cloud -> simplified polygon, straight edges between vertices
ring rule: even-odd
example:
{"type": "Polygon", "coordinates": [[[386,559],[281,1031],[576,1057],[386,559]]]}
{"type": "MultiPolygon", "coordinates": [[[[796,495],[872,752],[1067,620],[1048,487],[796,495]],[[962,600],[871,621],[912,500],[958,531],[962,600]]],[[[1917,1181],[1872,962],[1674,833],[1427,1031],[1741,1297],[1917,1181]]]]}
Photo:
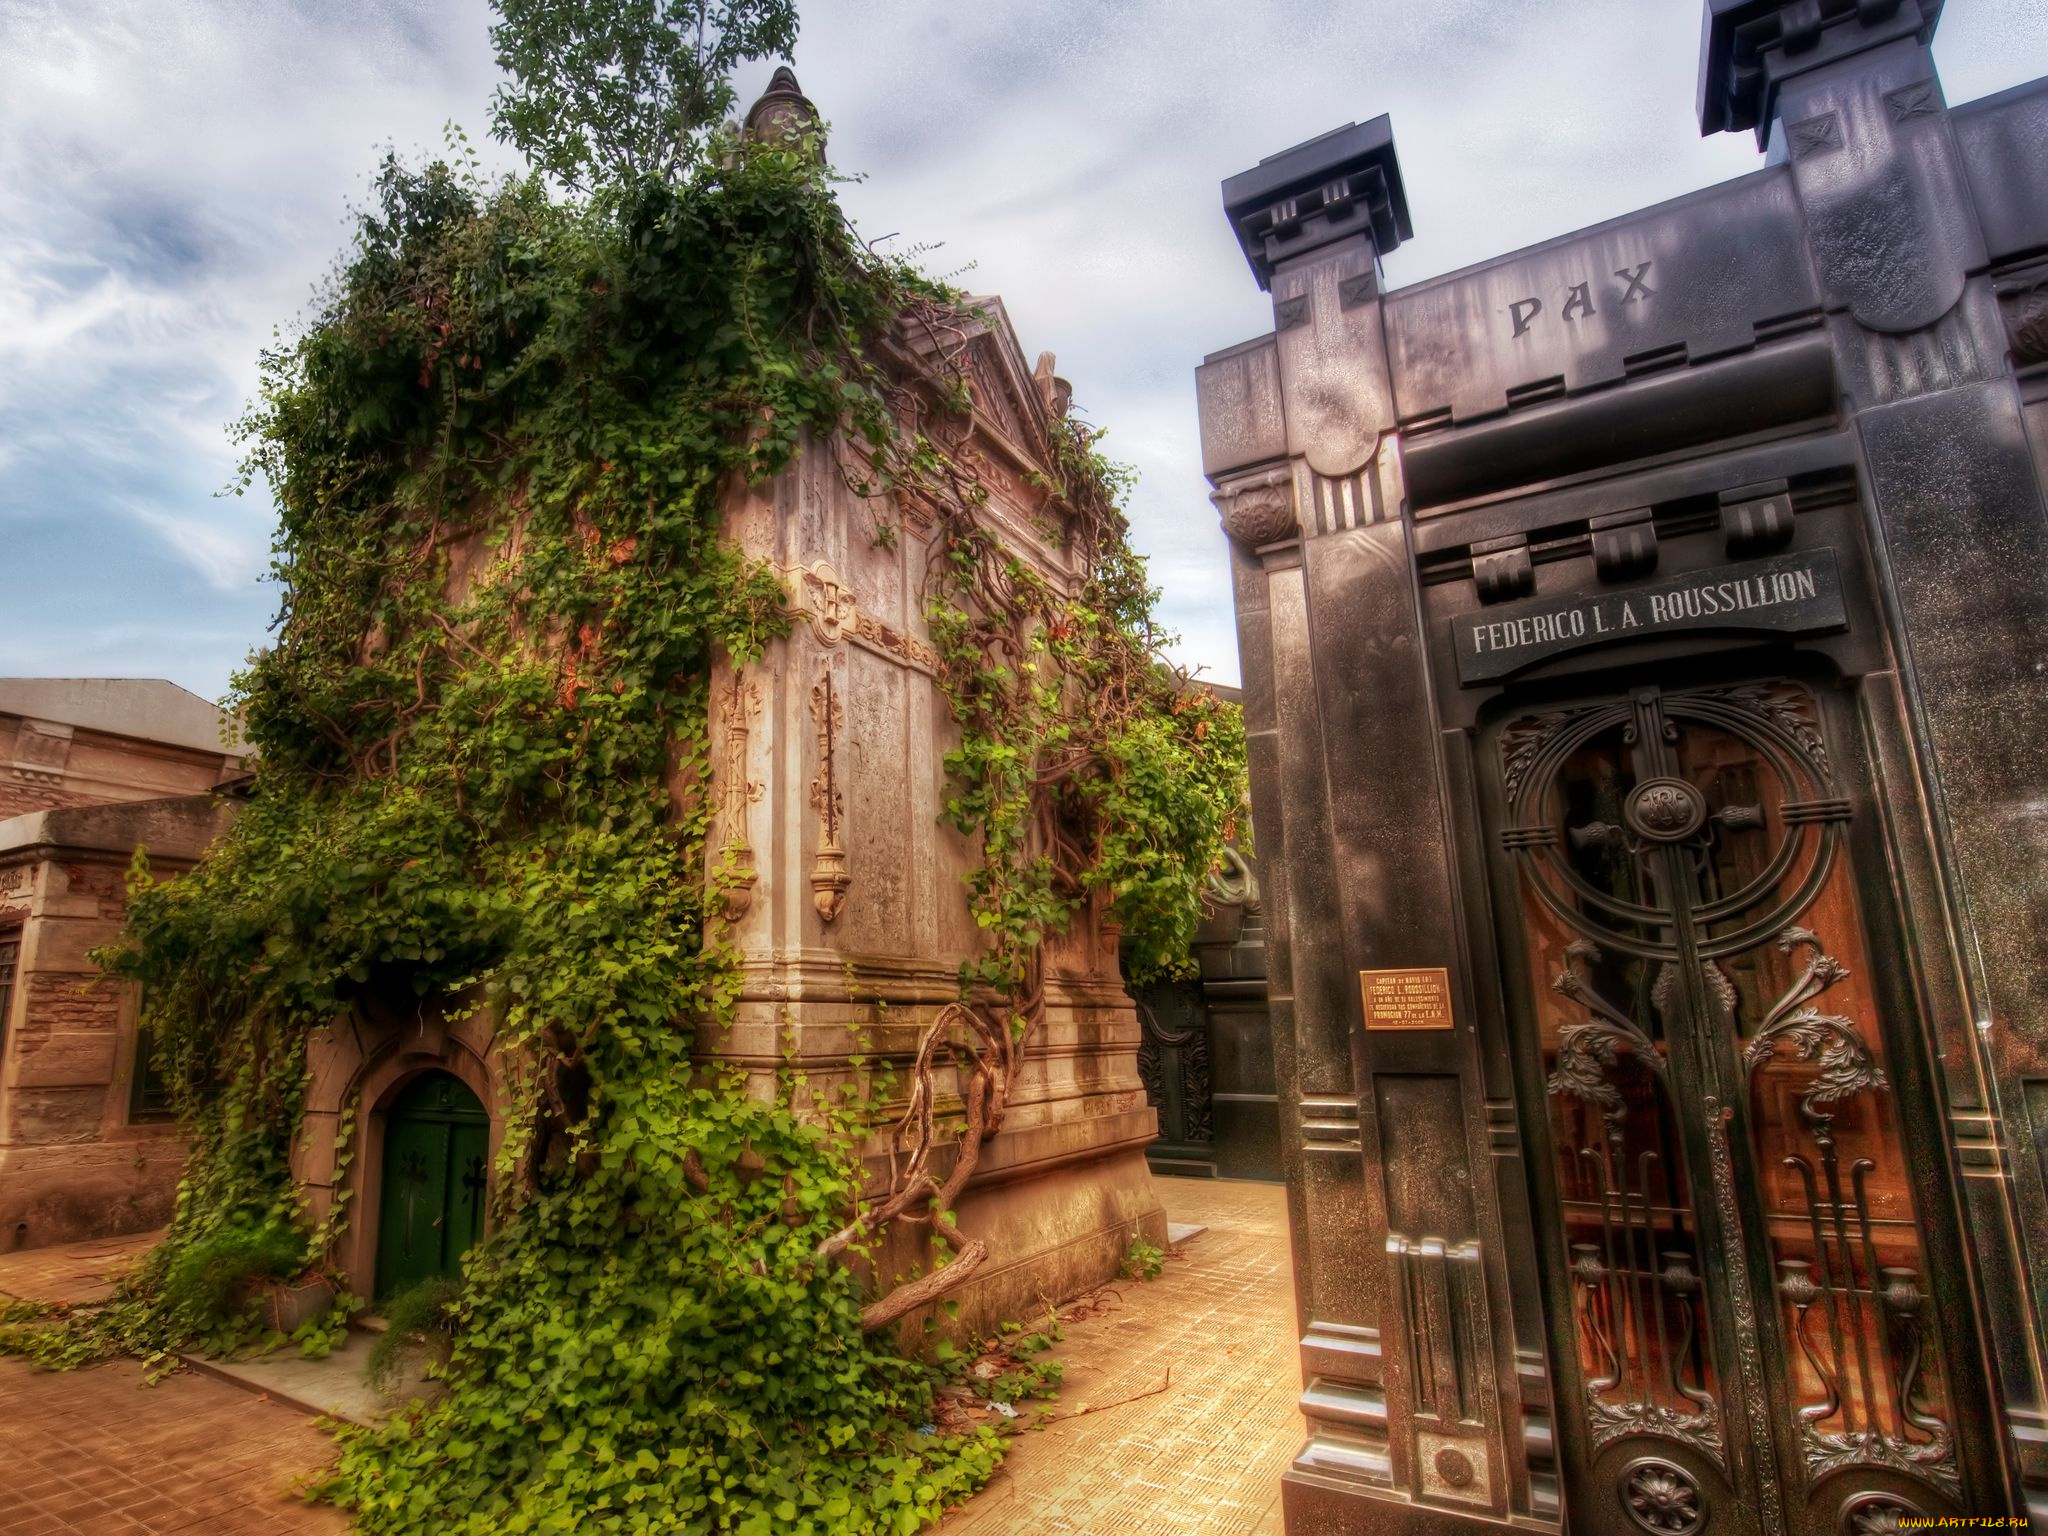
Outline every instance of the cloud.
{"type": "Polygon", "coordinates": [[[252,585],[267,568],[267,541],[248,536],[248,530],[225,526],[222,518],[203,519],[128,499],[121,504],[130,517],[161,540],[165,548],[199,574],[216,591],[228,594],[252,585]]]}
{"type": "MultiPolygon", "coordinates": [[[[1429,6],[1350,0],[807,0],[796,70],[833,125],[834,161],[867,177],[843,195],[863,230],[938,247],[927,264],[943,273],[973,261],[970,287],[1003,295],[1029,355],[1051,348],[1091,417],[1112,427],[1108,448],[1142,472],[1131,515],[1185,661],[1236,680],[1227,556],[1198,466],[1191,371],[1203,354],[1269,329],[1270,315],[1220,214],[1217,182],[1267,155],[1347,121],[1392,113],[1417,235],[1387,261],[1392,284],[1411,282],[1744,172],[1759,162],[1746,138],[1700,139],[1691,118],[1699,9],[1685,0],[1441,0],[1429,6]]],[[[339,251],[383,146],[434,148],[450,119],[468,126],[491,166],[507,162],[482,136],[495,77],[486,0],[0,0],[0,532],[10,609],[0,671],[161,673],[209,695],[265,636],[276,598],[255,581],[274,514],[259,496],[219,498],[237,457],[226,427],[255,389],[257,356],[277,325],[293,326],[339,251]]],[[[1936,49],[1951,100],[1963,101],[2048,72],[2048,0],[1981,0],[1946,16],[1936,49]]],[[[738,81],[743,102],[767,83],[765,64],[738,81]]]]}

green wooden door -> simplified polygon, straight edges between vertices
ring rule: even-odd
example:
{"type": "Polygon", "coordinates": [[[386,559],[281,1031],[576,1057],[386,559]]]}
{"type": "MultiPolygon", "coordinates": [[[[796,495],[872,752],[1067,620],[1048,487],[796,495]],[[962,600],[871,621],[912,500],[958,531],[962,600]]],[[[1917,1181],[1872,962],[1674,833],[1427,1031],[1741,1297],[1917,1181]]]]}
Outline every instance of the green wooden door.
{"type": "Polygon", "coordinates": [[[487,1173],[488,1119],[474,1092],[451,1074],[432,1071],[407,1086],[389,1108],[385,1121],[381,1208],[376,1273],[376,1296],[381,1298],[429,1276],[458,1273],[463,1252],[481,1235],[487,1173]]]}

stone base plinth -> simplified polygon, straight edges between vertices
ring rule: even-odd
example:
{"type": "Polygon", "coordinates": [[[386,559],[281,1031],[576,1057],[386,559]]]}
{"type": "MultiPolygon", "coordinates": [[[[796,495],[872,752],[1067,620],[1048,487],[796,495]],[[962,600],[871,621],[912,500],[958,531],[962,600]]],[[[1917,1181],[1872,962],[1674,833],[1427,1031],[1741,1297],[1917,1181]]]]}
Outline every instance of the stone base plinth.
{"type": "MultiPolygon", "coordinates": [[[[1153,1110],[1131,1111],[1123,1125],[1074,1123],[997,1136],[984,1149],[977,1174],[959,1201],[955,1215],[964,1233],[989,1245],[990,1257],[972,1278],[939,1302],[906,1317],[900,1338],[913,1349],[927,1329],[950,1338],[990,1334],[1004,1321],[1042,1319],[1047,1309],[1115,1278],[1132,1243],[1139,1236],[1162,1249],[1166,1242],[1166,1217],[1142,1149],[1153,1137],[1153,1110]]],[[[889,1237],[876,1257],[881,1269],[901,1273],[930,1262],[927,1228],[906,1226],[889,1237]]]]}
{"type": "Polygon", "coordinates": [[[151,1230],[169,1222],[186,1153],[185,1139],[168,1130],[125,1139],[22,1147],[0,1147],[0,1252],[151,1230]]]}

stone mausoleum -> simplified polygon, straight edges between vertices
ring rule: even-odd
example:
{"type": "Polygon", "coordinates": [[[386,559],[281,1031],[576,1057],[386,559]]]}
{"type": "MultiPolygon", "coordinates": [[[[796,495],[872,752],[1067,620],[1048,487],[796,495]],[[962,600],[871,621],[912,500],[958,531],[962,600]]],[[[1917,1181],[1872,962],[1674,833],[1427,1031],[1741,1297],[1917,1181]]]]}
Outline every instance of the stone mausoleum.
{"type": "Polygon", "coordinates": [[[1754,132],[1762,163],[1739,179],[1406,289],[1385,289],[1380,258],[1414,235],[1388,120],[1349,125],[1226,181],[1226,213],[1273,308],[1273,332],[1210,356],[1198,371],[1204,464],[1231,541],[1262,869],[1281,1137],[1293,1219],[1307,1439],[1284,1482],[1291,1533],[1571,1530],[1577,1536],[1875,1536],[1922,1517],[2048,1514],[2048,515],[2048,81],[1951,110],[1929,54],[1940,0],[1707,0],[1697,103],[1702,132],[1754,132]]]}
{"type": "Polygon", "coordinates": [[[118,935],[125,907],[127,871],[138,847],[146,848],[157,876],[172,877],[198,860],[232,815],[232,799],[215,794],[245,778],[244,747],[232,722],[205,700],[160,679],[0,679],[0,1251],[152,1228],[167,1220],[185,1150],[160,1084],[152,1077],[134,987],[101,975],[88,953],[118,935]]]}
{"type": "MultiPolygon", "coordinates": [[[[818,441],[767,483],[729,488],[725,533],[782,574],[795,627],[744,668],[722,659],[713,674],[710,751],[717,803],[706,868],[741,872],[724,896],[725,936],[739,954],[743,985],[731,1029],[695,1041],[707,1069],[737,1068],[764,1097],[792,1071],[827,1093],[868,1063],[889,1063],[897,1073],[867,1149],[870,1175],[885,1190],[897,1168],[888,1143],[922,1031],[959,994],[962,965],[983,951],[965,883],[978,849],[941,819],[948,783],[943,758],[959,741],[925,623],[922,582],[938,530],[931,510],[909,495],[883,506],[851,489],[832,442],[818,441]]],[[[1139,1018],[1121,980],[1116,928],[1094,907],[1047,943],[1044,1020],[1028,1039],[1001,1133],[988,1141],[954,1209],[961,1230],[988,1245],[987,1262],[947,1296],[962,1330],[987,1330],[1113,1277],[1136,1236],[1163,1244],[1166,1220],[1144,1156],[1158,1125],[1138,1072],[1139,1018]]],[[[314,1036],[305,1116],[293,1163],[316,1220],[349,1194],[334,1266],[357,1293],[374,1299],[426,1274],[450,1271],[486,1223],[486,1175],[503,1129],[508,1062],[494,1049],[488,1012],[457,1018],[367,1002],[314,1036]]],[[[1057,587],[1079,580],[1078,556],[1059,532],[1069,512],[1054,494],[1053,430],[1069,399],[1049,352],[1027,363],[999,299],[973,298],[942,335],[904,324],[876,358],[925,416],[922,426],[988,493],[978,514],[1001,543],[1057,587]],[[962,382],[971,410],[941,408],[962,382]]],[[[875,1260],[882,1281],[938,1262],[926,1228],[898,1225],[875,1260]]],[[[952,1067],[937,1080],[940,1118],[960,1113],[952,1067]]],[[[950,1142],[932,1158],[940,1179],[953,1164],[950,1142]]]]}

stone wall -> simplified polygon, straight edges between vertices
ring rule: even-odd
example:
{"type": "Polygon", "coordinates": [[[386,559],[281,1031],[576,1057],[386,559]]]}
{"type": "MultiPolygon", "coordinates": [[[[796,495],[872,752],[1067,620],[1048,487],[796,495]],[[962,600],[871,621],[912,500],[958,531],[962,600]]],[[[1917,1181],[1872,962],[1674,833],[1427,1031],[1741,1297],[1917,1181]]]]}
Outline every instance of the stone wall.
{"type": "MultiPolygon", "coordinates": [[[[747,550],[783,571],[800,622],[756,663],[715,673],[711,760],[722,779],[709,859],[751,863],[758,879],[734,893],[731,939],[740,952],[745,983],[730,1033],[700,1042],[705,1060],[742,1065],[764,1095],[790,1070],[828,1091],[845,1079],[850,1055],[903,1066],[935,1013],[958,998],[960,966],[982,950],[964,886],[979,849],[940,820],[947,790],[943,756],[959,743],[923,619],[923,579],[936,530],[915,506],[866,501],[849,490],[829,444],[815,444],[774,483],[733,493],[727,529],[747,550]]],[[[1003,1130],[988,1143],[956,1209],[964,1232],[989,1242],[990,1261],[952,1297],[962,1329],[983,1328],[1112,1277],[1135,1234],[1162,1243],[1165,1219],[1142,1153],[1158,1128],[1137,1073],[1138,1016],[1120,980],[1115,930],[1092,911],[1047,946],[1047,1009],[1019,1070],[1003,1130]]],[[[959,359],[977,409],[948,451],[973,467],[990,495],[984,514],[1007,543],[1057,583],[1075,575],[1038,520],[1058,517],[1043,484],[1049,411],[1059,401],[1027,372],[997,300],[983,300],[984,326],[972,326],[959,359]]],[[[876,1262],[896,1275],[944,1258],[915,1227],[895,1234],[876,1262]]],[[[888,1134],[902,1109],[900,1074],[891,1100],[876,1102],[867,1166],[878,1184],[889,1179],[888,1134]]],[[[939,1116],[961,1112],[956,1085],[942,1077],[939,1116]]],[[[949,1147],[934,1162],[940,1177],[952,1163],[949,1147]]]]}
{"type": "Polygon", "coordinates": [[[18,943],[17,974],[0,1027],[0,1251],[151,1228],[168,1221],[185,1145],[174,1124],[134,1112],[137,1001],[132,987],[102,975],[89,952],[117,937],[125,909],[125,876],[136,847],[147,847],[159,877],[188,869],[227,825],[232,810],[209,794],[191,798],[59,809],[0,823],[0,939],[18,943]]]}
{"type": "Polygon", "coordinates": [[[120,679],[7,679],[0,679],[0,821],[47,809],[200,794],[241,772],[246,751],[229,722],[213,705],[164,681],[120,679]]]}

